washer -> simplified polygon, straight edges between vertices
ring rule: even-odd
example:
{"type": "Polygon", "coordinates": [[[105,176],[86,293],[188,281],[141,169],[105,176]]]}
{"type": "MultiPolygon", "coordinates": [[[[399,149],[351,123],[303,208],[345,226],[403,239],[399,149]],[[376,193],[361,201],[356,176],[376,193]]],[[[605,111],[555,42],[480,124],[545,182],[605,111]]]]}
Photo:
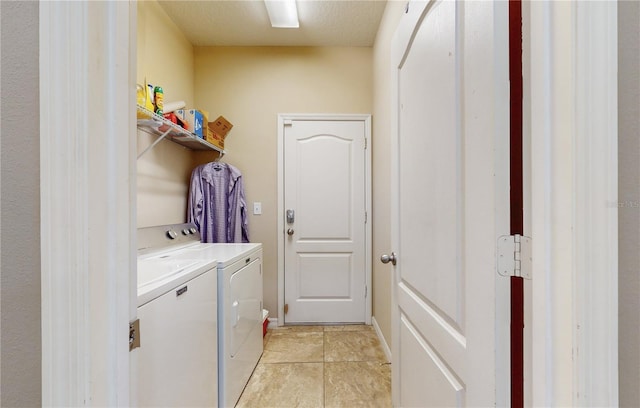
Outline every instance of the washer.
{"type": "Polygon", "coordinates": [[[138,351],[138,405],[155,407],[216,406],[218,401],[217,382],[217,262],[212,258],[189,258],[169,256],[166,248],[151,247],[138,255],[138,310],[140,347],[138,351]]]}
{"type": "MultiPolygon", "coordinates": [[[[217,308],[218,332],[217,352],[218,358],[218,406],[223,407],[231,407],[235,406],[263,351],[262,326],[263,287],[262,270],[262,245],[258,243],[238,244],[221,244],[199,243],[200,237],[193,224],[179,224],[156,227],[162,229],[162,234],[152,233],[155,238],[161,237],[161,241],[170,246],[169,250],[159,254],[155,254],[147,259],[180,261],[217,259],[217,292],[218,304],[217,308]]],[[[139,237],[150,232],[139,230],[139,237]]]]}

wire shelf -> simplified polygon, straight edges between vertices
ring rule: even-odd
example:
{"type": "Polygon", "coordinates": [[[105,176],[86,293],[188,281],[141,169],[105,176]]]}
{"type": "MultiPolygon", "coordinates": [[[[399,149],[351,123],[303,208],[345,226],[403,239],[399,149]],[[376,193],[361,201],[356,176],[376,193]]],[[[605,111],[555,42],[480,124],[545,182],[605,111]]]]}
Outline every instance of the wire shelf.
{"type": "Polygon", "coordinates": [[[189,131],[153,112],[141,106],[137,105],[137,128],[153,135],[159,135],[160,137],[138,155],[138,159],[141,157],[163,139],[166,138],[176,143],[186,147],[192,150],[205,150],[218,151],[221,157],[227,152],[201,138],[189,131]]]}

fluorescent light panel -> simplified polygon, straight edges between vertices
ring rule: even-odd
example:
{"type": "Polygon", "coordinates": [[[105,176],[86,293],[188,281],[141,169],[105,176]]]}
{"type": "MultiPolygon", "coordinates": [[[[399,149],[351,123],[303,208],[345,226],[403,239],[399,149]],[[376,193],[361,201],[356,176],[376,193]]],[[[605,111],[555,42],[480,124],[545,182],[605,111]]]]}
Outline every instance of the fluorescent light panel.
{"type": "Polygon", "coordinates": [[[265,0],[265,3],[272,27],[277,28],[298,28],[299,24],[296,4],[295,0],[265,0]]]}

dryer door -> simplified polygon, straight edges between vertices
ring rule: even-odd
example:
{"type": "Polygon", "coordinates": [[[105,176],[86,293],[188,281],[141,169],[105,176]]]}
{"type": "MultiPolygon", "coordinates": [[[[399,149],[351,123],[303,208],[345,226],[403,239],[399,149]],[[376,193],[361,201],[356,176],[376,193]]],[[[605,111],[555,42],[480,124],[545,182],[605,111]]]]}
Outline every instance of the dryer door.
{"type": "Polygon", "coordinates": [[[228,352],[233,359],[240,350],[241,350],[258,325],[260,329],[260,338],[262,334],[261,330],[262,322],[262,287],[261,260],[258,258],[253,260],[244,267],[233,274],[230,280],[230,303],[226,318],[230,320],[228,324],[230,340],[228,352]]]}

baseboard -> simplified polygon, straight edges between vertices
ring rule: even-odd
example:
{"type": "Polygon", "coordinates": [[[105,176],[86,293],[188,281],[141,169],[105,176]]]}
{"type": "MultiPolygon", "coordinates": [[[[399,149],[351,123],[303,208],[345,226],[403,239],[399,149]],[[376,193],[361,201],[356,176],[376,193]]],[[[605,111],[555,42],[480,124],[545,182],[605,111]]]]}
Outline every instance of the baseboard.
{"type": "Polygon", "coordinates": [[[372,317],[372,324],[378,337],[386,357],[388,362],[392,362],[392,357],[390,348],[384,337],[378,324],[375,318],[376,317],[372,317]]]}

